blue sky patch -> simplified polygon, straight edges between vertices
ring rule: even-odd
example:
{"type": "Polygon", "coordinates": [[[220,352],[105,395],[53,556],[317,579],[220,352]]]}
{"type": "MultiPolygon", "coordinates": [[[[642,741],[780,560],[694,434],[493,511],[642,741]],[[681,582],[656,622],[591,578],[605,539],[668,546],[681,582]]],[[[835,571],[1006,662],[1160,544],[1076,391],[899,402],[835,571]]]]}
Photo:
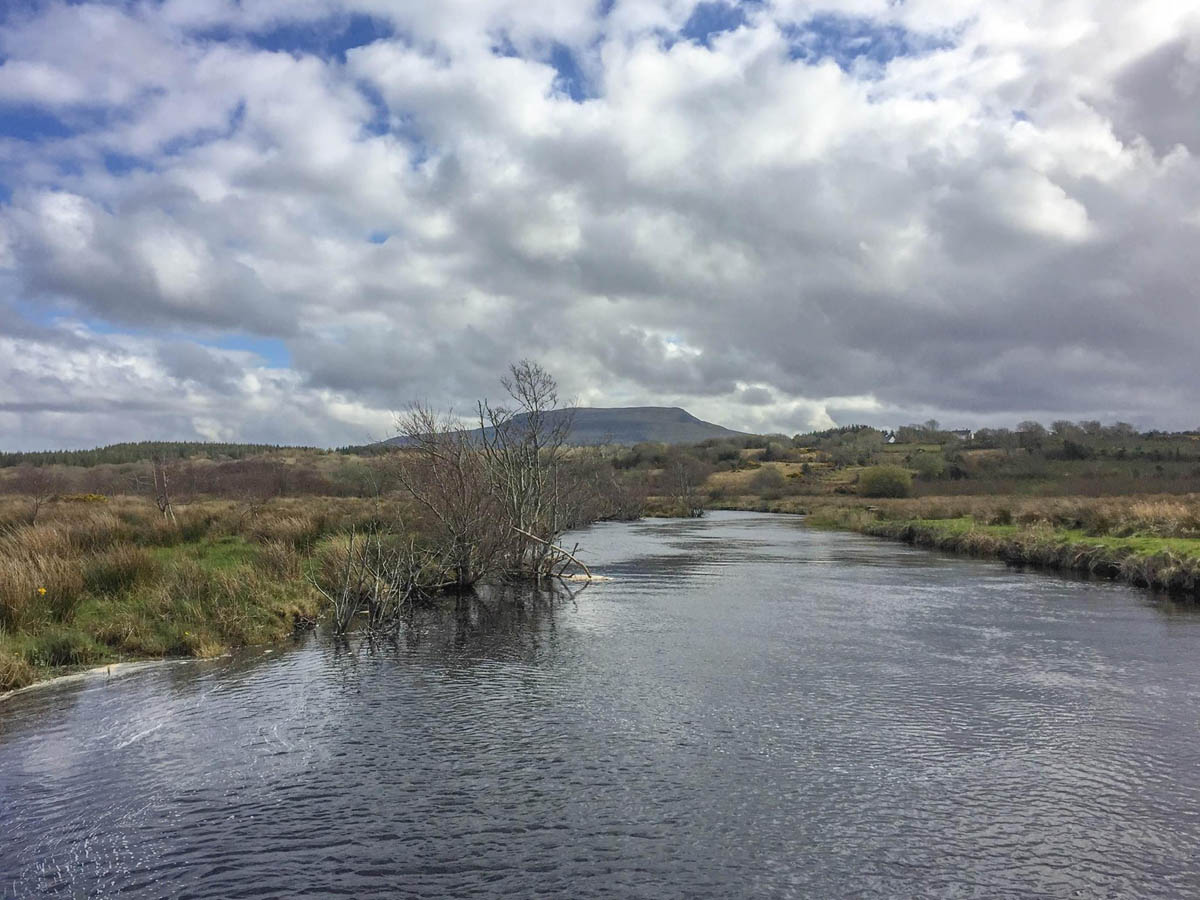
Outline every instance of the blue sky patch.
{"type": "Polygon", "coordinates": [[[24,105],[20,106],[0,106],[0,137],[28,141],[35,141],[66,138],[74,133],[73,129],[57,116],[39,108],[24,105]]]}
{"type": "Polygon", "coordinates": [[[371,116],[362,124],[362,131],[366,134],[373,136],[380,136],[389,133],[391,122],[391,116],[389,108],[380,91],[372,85],[364,81],[358,81],[356,85],[357,90],[371,108],[371,116]]]}
{"type": "Polygon", "coordinates": [[[122,176],[136,170],[153,170],[152,165],[134,156],[119,153],[107,152],[102,155],[106,171],[110,174],[116,176],[122,176]]]}
{"type": "Polygon", "coordinates": [[[158,328],[141,328],[124,325],[115,325],[102,318],[77,314],[70,306],[50,301],[34,301],[17,299],[10,301],[10,308],[26,322],[45,327],[53,327],[65,320],[79,321],[91,332],[98,335],[110,335],[146,337],[162,340],[179,340],[213,348],[253,353],[264,361],[270,368],[287,368],[291,366],[291,354],[283,340],[275,338],[250,336],[242,334],[210,338],[197,337],[194,333],[158,328]]]}
{"type": "Polygon", "coordinates": [[[393,28],[385,21],[365,14],[334,15],[314,21],[282,23],[268,29],[243,34],[224,27],[197,32],[196,36],[206,40],[225,41],[243,36],[252,46],[265,51],[315,55],[326,59],[335,58],[344,63],[349,50],[395,36],[393,28]]]}
{"type": "Polygon", "coordinates": [[[881,23],[868,18],[823,13],[799,24],[783,29],[791,44],[790,57],[813,64],[832,58],[845,72],[864,63],[882,66],[899,57],[921,55],[952,46],[952,42],[940,36],[915,32],[893,23],[881,23]]]}
{"type": "Polygon", "coordinates": [[[209,341],[196,341],[204,345],[220,349],[250,352],[260,357],[272,368],[287,368],[291,366],[291,354],[284,342],[274,338],[263,338],[241,335],[226,337],[209,341]]]}
{"type": "Polygon", "coordinates": [[[556,42],[549,45],[548,52],[522,54],[513,43],[509,35],[503,32],[494,36],[490,49],[494,55],[503,57],[524,58],[531,58],[551,65],[556,71],[555,88],[576,102],[581,102],[595,96],[588,79],[574,51],[566,45],[556,42]]]}
{"type": "Polygon", "coordinates": [[[558,88],[576,102],[581,102],[589,97],[587,78],[584,74],[575,55],[570,48],[557,42],[552,48],[548,60],[549,64],[554,67],[557,74],[555,81],[558,88]]]}
{"type": "Polygon", "coordinates": [[[736,29],[746,23],[746,9],[759,6],[758,2],[723,2],[716,0],[716,2],[701,2],[696,5],[680,33],[685,38],[711,48],[712,36],[736,29]]]}

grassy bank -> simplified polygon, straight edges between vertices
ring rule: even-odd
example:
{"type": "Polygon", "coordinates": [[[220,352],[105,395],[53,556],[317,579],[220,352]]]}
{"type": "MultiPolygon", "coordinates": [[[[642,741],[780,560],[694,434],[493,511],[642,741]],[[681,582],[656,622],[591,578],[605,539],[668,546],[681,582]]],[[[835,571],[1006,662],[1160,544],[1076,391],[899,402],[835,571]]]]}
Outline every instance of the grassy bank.
{"type": "Polygon", "coordinates": [[[116,661],[177,656],[211,657],[237,647],[275,642],[314,622],[323,607],[319,594],[304,577],[343,530],[368,525],[382,514],[378,502],[352,499],[308,498],[302,502],[282,500],[258,505],[212,500],[180,508],[176,522],[167,522],[145,498],[119,497],[98,501],[60,501],[45,507],[35,524],[27,524],[22,504],[0,505],[0,692],[66,671],[116,661]]]}
{"type": "Polygon", "coordinates": [[[1015,504],[1004,498],[928,498],[867,503],[860,501],[812,508],[808,521],[815,526],[842,529],[902,541],[916,546],[999,559],[1014,565],[1068,571],[1122,581],[1141,587],[1164,591],[1195,601],[1200,599],[1200,497],[1183,497],[1027,499],[1015,504]]]}

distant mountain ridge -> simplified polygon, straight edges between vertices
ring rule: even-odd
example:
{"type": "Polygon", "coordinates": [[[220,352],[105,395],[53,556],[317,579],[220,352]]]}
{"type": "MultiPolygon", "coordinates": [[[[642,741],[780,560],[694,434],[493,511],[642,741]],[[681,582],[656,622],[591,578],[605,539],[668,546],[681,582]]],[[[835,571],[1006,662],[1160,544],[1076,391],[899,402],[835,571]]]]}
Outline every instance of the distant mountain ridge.
{"type": "MultiPolygon", "coordinates": [[[[580,407],[573,410],[557,410],[547,414],[553,418],[575,413],[568,442],[577,445],[592,445],[608,443],[629,445],[645,442],[658,442],[672,444],[696,443],[715,438],[743,437],[747,434],[702,420],[677,407],[648,407],[598,408],[580,407]]],[[[403,445],[407,440],[403,436],[390,439],[383,443],[403,445]]]]}

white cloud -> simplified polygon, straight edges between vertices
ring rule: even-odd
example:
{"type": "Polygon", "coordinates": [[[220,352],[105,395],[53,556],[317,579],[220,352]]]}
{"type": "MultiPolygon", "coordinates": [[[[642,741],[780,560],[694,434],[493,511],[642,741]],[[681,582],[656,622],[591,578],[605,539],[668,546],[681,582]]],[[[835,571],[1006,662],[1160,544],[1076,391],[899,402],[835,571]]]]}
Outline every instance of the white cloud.
{"type": "MultiPolygon", "coordinates": [[[[51,4],[0,25],[0,101],[62,118],[67,137],[0,141],[0,180],[13,194],[0,209],[0,266],[25,319],[64,313],[155,340],[236,336],[285,342],[289,367],[259,371],[176,397],[174,413],[147,408],[123,426],[152,432],[161,415],[197,433],[343,442],[380,412],[416,398],[460,406],[489,389],[508,361],[534,355],[557,369],[566,390],[596,404],[675,403],[734,427],[794,430],[838,418],[976,420],[1106,413],[1151,424],[1193,425],[1200,412],[1192,367],[1179,365],[1200,322],[1194,247],[1200,218],[1200,137],[1193,110],[1200,70],[1200,23],[1184,6],[1151,2],[775,2],[751,11],[743,26],[700,44],[666,36],[689,19],[692,3],[621,0],[602,18],[593,4],[470,2],[408,5],[322,0],[300,4],[175,0],[127,7],[51,4]],[[331,41],[356,12],[391,22],[397,33],[345,53],[264,50],[255,42],[281,24],[331,41]],[[551,61],[570,51],[590,94],[574,103],[551,61]],[[842,61],[790,58],[799,28],[810,53],[827,46],[842,61]],[[851,45],[876,57],[847,64],[851,45]]],[[[76,404],[88,353],[109,361],[117,337],[81,336],[66,357],[45,351],[64,331],[41,335],[39,397],[7,415],[8,442],[78,440],[51,405],[76,404]]],[[[21,395],[31,371],[11,369],[3,386],[21,395]]],[[[15,354],[32,339],[0,326],[15,354]]]]}

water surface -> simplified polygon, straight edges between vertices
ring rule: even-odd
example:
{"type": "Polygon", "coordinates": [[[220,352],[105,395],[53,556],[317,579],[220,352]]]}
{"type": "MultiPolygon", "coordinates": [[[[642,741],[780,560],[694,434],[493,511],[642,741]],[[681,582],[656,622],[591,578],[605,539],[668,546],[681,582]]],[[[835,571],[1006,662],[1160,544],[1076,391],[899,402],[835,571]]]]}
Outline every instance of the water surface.
{"type": "Polygon", "coordinates": [[[613,578],[568,599],[530,595],[513,604],[500,596],[423,612],[395,644],[341,646],[318,632],[294,647],[211,662],[188,662],[25,693],[0,703],[0,896],[8,897],[989,897],[1176,897],[1200,894],[1200,691],[1196,676],[1200,618],[1125,587],[1016,572],[999,564],[946,557],[860,536],[807,530],[795,518],[720,512],[700,521],[601,525],[577,536],[595,570],[613,578]]]}

